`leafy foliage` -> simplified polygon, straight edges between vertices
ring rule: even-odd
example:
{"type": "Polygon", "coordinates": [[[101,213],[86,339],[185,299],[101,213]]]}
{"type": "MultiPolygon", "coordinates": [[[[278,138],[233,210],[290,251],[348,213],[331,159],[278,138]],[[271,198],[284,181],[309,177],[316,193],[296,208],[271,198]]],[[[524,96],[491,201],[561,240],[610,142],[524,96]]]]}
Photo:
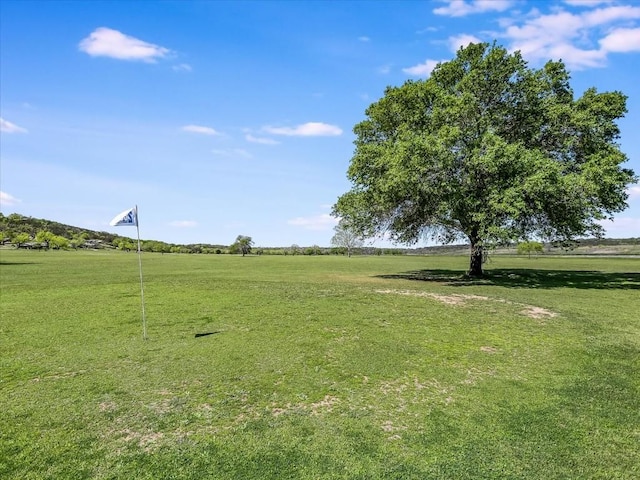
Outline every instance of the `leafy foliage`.
{"type": "Polygon", "coordinates": [[[488,245],[525,239],[533,235],[552,241],[591,235],[601,237],[603,230],[599,222],[626,208],[626,186],[637,180],[633,172],[620,166],[627,160],[616,142],[620,133],[615,121],[626,113],[626,97],[620,92],[598,93],[593,87],[576,100],[569,85],[569,75],[562,62],[549,62],[540,70],[530,69],[518,52],[510,54],[502,47],[485,44],[473,44],[459,50],[455,59],[438,65],[426,81],[409,81],[400,87],[387,87],[384,97],[366,109],[367,118],[354,127],[356,150],[347,173],[354,187],[338,199],[333,213],[349,220],[363,235],[372,236],[387,232],[394,241],[412,244],[425,236],[446,244],[465,238],[471,245],[470,275],[482,275],[482,255],[488,245]]]}
{"type": "Polygon", "coordinates": [[[251,237],[242,235],[238,235],[234,243],[230,247],[230,253],[241,253],[243,257],[247,254],[251,253],[252,247],[254,243],[251,237]]]}
{"type": "Polygon", "coordinates": [[[517,253],[520,255],[528,255],[529,257],[533,254],[543,254],[543,244],[539,242],[533,241],[525,241],[527,242],[522,242],[518,244],[517,249],[517,253]]]}

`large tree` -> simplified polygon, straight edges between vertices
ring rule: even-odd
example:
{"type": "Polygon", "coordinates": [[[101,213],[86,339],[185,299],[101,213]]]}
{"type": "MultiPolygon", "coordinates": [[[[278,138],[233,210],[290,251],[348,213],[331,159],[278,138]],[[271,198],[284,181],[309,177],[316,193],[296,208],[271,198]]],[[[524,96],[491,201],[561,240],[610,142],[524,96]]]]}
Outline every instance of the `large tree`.
{"type": "Polygon", "coordinates": [[[626,208],[626,187],[637,180],[633,171],[621,167],[627,159],[618,146],[619,130],[616,121],[626,113],[626,96],[619,92],[599,93],[592,87],[576,100],[569,84],[569,75],[562,61],[550,61],[541,69],[530,68],[518,52],[511,54],[501,47],[484,43],[461,48],[453,60],[439,64],[427,80],[407,82],[399,87],[388,87],[383,97],[366,110],[366,119],[355,126],[355,151],[347,173],[354,187],[338,199],[333,213],[346,219],[366,237],[387,232],[395,242],[412,244],[425,237],[447,244],[465,238],[471,246],[469,275],[482,276],[482,260],[488,246],[501,242],[523,240],[533,237],[555,240],[565,240],[588,235],[602,236],[603,230],[599,222],[626,208]]]}
{"type": "Polygon", "coordinates": [[[243,257],[247,254],[251,253],[251,250],[254,243],[251,237],[242,235],[238,235],[234,243],[231,245],[230,249],[232,253],[241,253],[243,257]]]}

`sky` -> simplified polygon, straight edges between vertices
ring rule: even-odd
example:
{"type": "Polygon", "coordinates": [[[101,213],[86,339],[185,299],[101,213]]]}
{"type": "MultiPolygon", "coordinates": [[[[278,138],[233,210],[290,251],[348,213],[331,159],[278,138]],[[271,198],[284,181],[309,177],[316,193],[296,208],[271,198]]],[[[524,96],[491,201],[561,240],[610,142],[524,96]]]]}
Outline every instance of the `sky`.
{"type": "MultiPolygon", "coordinates": [[[[384,88],[427,77],[438,62],[453,59],[458,48],[477,41],[496,42],[511,51],[520,50],[531,68],[540,68],[547,60],[563,60],[568,67],[576,99],[588,88],[626,93],[628,113],[620,122],[620,147],[630,160],[624,166],[640,171],[640,0],[626,0],[282,1],[123,1],[1,0],[0,11],[0,210],[136,238],[133,227],[109,227],[109,221],[122,210],[138,205],[141,238],[180,244],[201,243],[230,245],[238,235],[249,235],[258,247],[329,245],[337,220],[330,215],[333,203],[352,186],[345,175],[354,151],[353,126],[365,119],[365,109],[384,95],[384,88]]],[[[629,185],[629,208],[604,224],[609,237],[640,237],[640,185],[629,185]]],[[[373,245],[389,245],[382,238],[373,245]]]]}

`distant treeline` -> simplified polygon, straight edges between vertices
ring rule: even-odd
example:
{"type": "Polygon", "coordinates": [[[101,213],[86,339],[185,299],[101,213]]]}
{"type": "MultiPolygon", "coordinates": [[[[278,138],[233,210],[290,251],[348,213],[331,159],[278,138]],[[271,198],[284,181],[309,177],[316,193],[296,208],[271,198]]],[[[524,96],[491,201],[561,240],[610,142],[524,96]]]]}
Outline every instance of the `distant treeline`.
{"type": "MultiPolygon", "coordinates": [[[[29,217],[14,213],[6,216],[0,213],[0,244],[11,244],[18,248],[49,248],[70,249],[87,248],[94,249],[103,248],[133,251],[137,250],[137,240],[102,231],[96,231],[68,225],[49,220],[29,217]]],[[[141,240],[141,250],[148,252],[171,253],[212,254],[224,254],[235,253],[233,246],[201,243],[195,244],[173,244],[155,240],[141,240]]],[[[365,247],[352,250],[352,254],[377,255],[411,255],[438,254],[442,255],[468,253],[468,245],[447,245],[412,248],[387,248],[365,247]]],[[[251,252],[260,255],[339,255],[346,253],[346,249],[339,247],[323,247],[316,245],[302,247],[295,244],[290,246],[280,247],[256,247],[251,252]]],[[[620,245],[640,245],[640,238],[613,239],[603,238],[590,238],[564,244],[545,244],[545,251],[560,249],[570,251],[578,247],[615,246],[620,245]]],[[[517,244],[501,246],[504,249],[515,249],[517,244]]]]}

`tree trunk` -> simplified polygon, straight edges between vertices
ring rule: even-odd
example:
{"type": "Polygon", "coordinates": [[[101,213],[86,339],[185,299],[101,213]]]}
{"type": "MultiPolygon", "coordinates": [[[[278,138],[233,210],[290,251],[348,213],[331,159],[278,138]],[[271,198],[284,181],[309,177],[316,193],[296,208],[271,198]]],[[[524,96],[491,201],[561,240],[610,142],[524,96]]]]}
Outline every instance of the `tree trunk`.
{"type": "Polygon", "coordinates": [[[476,241],[471,241],[470,258],[470,267],[467,273],[470,277],[482,277],[483,275],[482,267],[483,259],[483,249],[482,245],[478,245],[476,241]]]}

